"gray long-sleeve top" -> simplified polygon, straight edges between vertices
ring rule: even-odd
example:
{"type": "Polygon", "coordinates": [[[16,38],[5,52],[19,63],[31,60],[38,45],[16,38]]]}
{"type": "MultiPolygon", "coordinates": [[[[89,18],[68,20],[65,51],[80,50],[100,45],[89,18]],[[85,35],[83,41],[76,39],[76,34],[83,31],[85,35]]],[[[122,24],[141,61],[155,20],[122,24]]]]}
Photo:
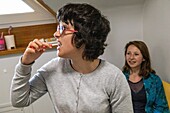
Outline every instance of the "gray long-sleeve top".
{"type": "Polygon", "coordinates": [[[77,72],[71,67],[69,59],[55,58],[50,61],[39,69],[35,75],[30,79],[31,75],[31,69],[32,65],[25,65],[20,62],[16,65],[15,72],[12,82],[11,91],[11,99],[13,107],[23,107],[28,106],[43,95],[48,92],[53,104],[56,113],[133,113],[130,90],[129,86],[121,70],[116,67],[112,64],[106,61],[102,60],[100,64],[96,70],[88,74],[82,74],[77,72]]]}

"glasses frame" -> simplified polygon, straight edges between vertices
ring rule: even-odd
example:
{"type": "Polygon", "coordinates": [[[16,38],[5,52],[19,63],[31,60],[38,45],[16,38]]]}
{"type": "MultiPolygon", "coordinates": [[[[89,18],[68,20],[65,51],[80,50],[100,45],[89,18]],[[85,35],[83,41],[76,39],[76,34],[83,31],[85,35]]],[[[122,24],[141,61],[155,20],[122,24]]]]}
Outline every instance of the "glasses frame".
{"type": "MultiPolygon", "coordinates": [[[[62,23],[62,21],[60,21],[58,26],[57,27],[57,33],[59,30],[60,35],[64,35],[65,30],[66,31],[68,31],[73,32],[71,34],[79,31],[76,30],[66,29],[65,29],[62,23]]],[[[70,34],[69,32],[68,34],[70,34]]]]}

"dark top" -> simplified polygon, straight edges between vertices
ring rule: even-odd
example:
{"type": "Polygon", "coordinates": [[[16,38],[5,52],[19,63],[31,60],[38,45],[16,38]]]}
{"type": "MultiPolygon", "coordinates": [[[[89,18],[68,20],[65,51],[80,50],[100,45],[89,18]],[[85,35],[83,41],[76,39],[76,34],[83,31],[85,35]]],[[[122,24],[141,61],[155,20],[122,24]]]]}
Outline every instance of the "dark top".
{"type": "Polygon", "coordinates": [[[146,92],[143,84],[143,80],[142,79],[138,82],[134,83],[128,80],[129,85],[131,89],[132,99],[133,105],[134,113],[145,113],[145,106],[147,101],[146,98],[146,92]]]}

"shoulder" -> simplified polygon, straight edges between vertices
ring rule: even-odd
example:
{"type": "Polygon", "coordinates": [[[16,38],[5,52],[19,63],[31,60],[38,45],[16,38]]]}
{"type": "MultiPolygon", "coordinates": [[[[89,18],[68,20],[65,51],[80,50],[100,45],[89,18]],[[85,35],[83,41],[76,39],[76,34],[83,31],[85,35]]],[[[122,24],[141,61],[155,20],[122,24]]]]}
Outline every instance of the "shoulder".
{"type": "Polygon", "coordinates": [[[109,81],[115,84],[117,82],[123,81],[126,80],[124,75],[120,69],[116,66],[115,65],[108,62],[109,61],[102,60],[102,65],[100,70],[103,74],[108,80],[109,81]]]}
{"type": "Polygon", "coordinates": [[[105,71],[105,73],[110,74],[124,74],[122,72],[118,67],[111,63],[105,60],[101,60],[101,70],[105,71]]]}
{"type": "Polygon", "coordinates": [[[152,73],[149,73],[149,75],[148,79],[156,82],[161,82],[161,78],[157,75],[152,73]]]}
{"type": "Polygon", "coordinates": [[[160,87],[158,86],[162,86],[162,82],[161,78],[157,75],[152,73],[149,73],[148,79],[147,77],[144,81],[146,85],[147,84],[154,85],[160,87]]]}
{"type": "Polygon", "coordinates": [[[105,78],[107,90],[108,92],[112,92],[112,93],[119,90],[120,92],[120,90],[124,91],[123,90],[127,93],[129,93],[130,90],[126,79],[125,76],[121,70],[117,67],[115,65],[103,60],[102,63],[103,61],[102,72],[103,74],[106,79],[105,78]]]}
{"type": "Polygon", "coordinates": [[[40,69],[47,70],[45,71],[50,71],[58,69],[62,67],[64,66],[62,65],[68,64],[65,62],[69,62],[67,60],[59,57],[57,57],[50,60],[50,61],[43,65],[40,69]]]}

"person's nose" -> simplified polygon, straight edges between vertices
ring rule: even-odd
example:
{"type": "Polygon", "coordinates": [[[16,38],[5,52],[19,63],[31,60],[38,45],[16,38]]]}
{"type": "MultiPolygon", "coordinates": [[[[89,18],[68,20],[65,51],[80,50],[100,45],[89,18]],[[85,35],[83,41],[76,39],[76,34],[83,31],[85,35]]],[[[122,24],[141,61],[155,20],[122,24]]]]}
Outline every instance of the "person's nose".
{"type": "Polygon", "coordinates": [[[134,54],[131,54],[130,57],[130,59],[133,59],[134,58],[134,54]]]}
{"type": "Polygon", "coordinates": [[[54,37],[58,39],[60,36],[61,36],[59,31],[57,31],[53,34],[54,36],[54,37]]]}

